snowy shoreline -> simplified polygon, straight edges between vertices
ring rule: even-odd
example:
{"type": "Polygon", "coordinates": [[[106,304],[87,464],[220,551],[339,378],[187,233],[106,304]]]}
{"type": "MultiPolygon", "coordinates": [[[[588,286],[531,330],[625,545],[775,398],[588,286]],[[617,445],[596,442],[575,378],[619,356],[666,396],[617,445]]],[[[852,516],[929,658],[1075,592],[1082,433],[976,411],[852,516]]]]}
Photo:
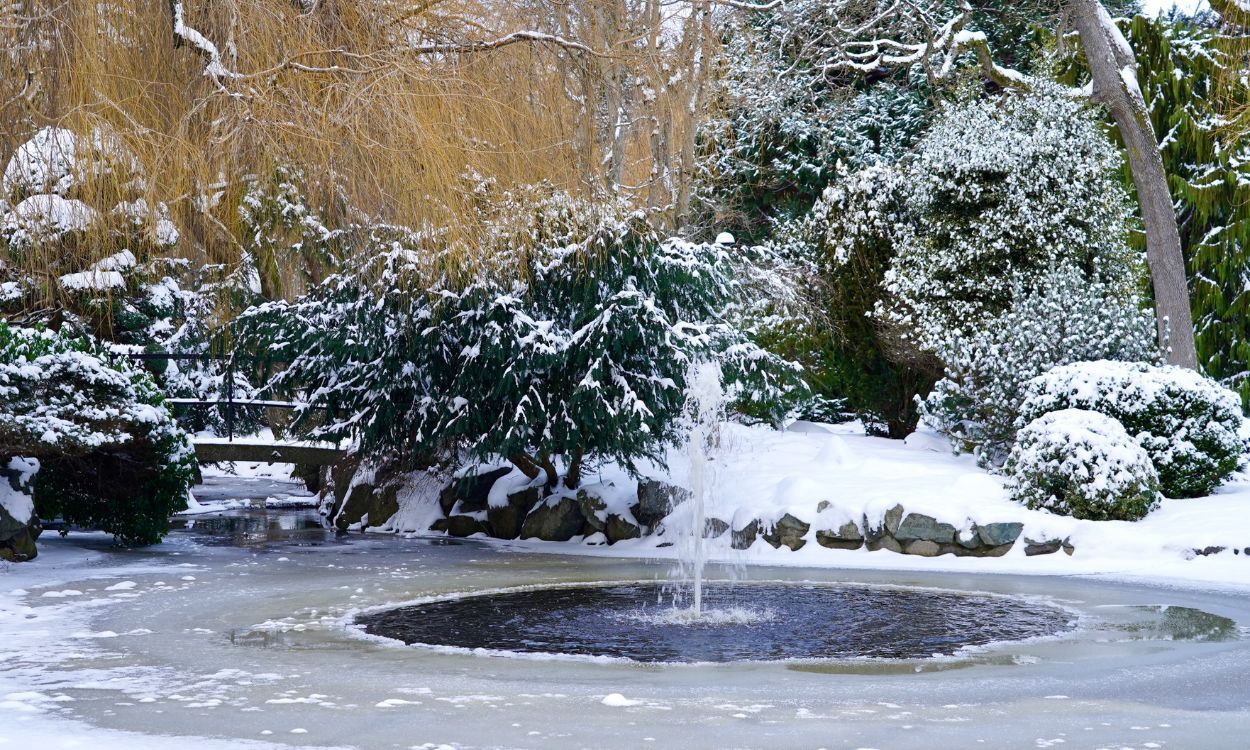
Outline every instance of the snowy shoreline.
{"type": "MultiPolygon", "coordinates": [[[[709,561],[739,565],[1086,577],[1250,592],[1250,475],[1242,470],[1212,496],[1190,499],[1164,499],[1160,508],[1139,522],[1085,521],[1024,508],[1006,495],[1002,479],[976,466],[971,456],[952,456],[943,437],[922,431],[901,442],[855,434],[856,425],[800,425],[800,431],[777,431],[760,427],[730,426],[726,431],[726,449],[717,464],[716,486],[706,512],[737,530],[758,519],[764,527],[787,514],[811,525],[801,549],[774,548],[760,538],[747,550],[732,549],[730,533],[706,541],[709,561]],[[816,531],[848,522],[878,524],[896,504],[965,532],[976,524],[1018,523],[1024,526],[1016,545],[1000,557],[919,556],[883,550],[826,549],[815,541],[816,531]],[[1024,539],[1068,540],[1073,551],[1026,556],[1024,539]]],[[[606,545],[601,534],[562,542],[493,539],[482,533],[467,537],[504,549],[577,556],[676,560],[689,530],[689,511],[680,504],[660,525],[659,533],[606,545]]],[[[637,482],[614,467],[606,467],[583,488],[606,503],[603,512],[627,515],[636,499],[637,482]]],[[[369,530],[423,537],[438,508],[429,496],[401,506],[399,514],[369,530]]],[[[688,464],[682,451],[671,452],[668,471],[657,468],[649,474],[683,487],[687,483],[688,464]]],[[[517,471],[499,480],[490,495],[494,506],[525,481],[517,471]]]]}

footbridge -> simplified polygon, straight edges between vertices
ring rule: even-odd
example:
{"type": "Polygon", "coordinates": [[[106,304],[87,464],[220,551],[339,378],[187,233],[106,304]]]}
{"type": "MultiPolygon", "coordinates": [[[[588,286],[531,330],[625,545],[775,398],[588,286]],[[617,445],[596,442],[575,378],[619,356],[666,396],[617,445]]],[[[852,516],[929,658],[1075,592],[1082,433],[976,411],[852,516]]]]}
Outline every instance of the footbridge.
{"type": "Polygon", "coordinates": [[[199,463],[226,462],[288,463],[315,466],[332,465],[345,454],[345,450],[332,444],[308,441],[286,441],[251,438],[196,438],[192,441],[199,463]]]}
{"type": "Polygon", "coordinates": [[[199,463],[226,462],[286,463],[308,466],[333,466],[347,451],[331,442],[265,439],[253,436],[235,437],[235,412],[236,408],[295,409],[308,408],[308,404],[298,402],[254,399],[236,399],[233,394],[235,357],[220,352],[182,353],[142,351],[122,355],[134,361],[198,361],[221,360],[225,362],[224,393],[222,398],[214,400],[179,398],[166,398],[165,403],[172,407],[215,406],[224,408],[226,437],[196,437],[191,440],[199,463]]]}

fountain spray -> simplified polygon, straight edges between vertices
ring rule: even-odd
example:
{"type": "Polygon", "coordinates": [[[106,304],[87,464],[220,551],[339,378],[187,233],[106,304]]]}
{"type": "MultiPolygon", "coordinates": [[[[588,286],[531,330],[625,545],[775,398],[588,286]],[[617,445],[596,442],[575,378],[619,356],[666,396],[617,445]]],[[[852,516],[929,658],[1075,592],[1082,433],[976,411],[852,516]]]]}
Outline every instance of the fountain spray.
{"type": "Polygon", "coordinates": [[[703,362],[692,365],[687,392],[687,407],[692,419],[688,445],[692,499],[690,565],[693,582],[693,604],[690,614],[697,619],[702,615],[702,589],[705,560],[705,501],[712,482],[712,452],[719,444],[725,399],[720,366],[713,362],[703,362]]]}

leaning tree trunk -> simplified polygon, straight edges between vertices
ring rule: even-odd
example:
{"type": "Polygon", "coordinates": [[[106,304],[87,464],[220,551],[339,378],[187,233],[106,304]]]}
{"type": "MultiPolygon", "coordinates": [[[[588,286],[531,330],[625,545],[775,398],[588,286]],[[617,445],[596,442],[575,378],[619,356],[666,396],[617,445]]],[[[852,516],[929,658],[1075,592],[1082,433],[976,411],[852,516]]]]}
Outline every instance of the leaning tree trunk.
{"type": "Polygon", "coordinates": [[[1107,106],[1116,122],[1127,149],[1130,170],[1138,194],[1147,242],[1147,260],[1151,273],[1161,344],[1167,338],[1169,363],[1197,370],[1197,358],[1184,262],[1173,204],[1158,143],[1144,98],[1137,84],[1135,56],[1099,0],[1071,0],[1070,7],[1091,73],[1094,100],[1107,106]]]}

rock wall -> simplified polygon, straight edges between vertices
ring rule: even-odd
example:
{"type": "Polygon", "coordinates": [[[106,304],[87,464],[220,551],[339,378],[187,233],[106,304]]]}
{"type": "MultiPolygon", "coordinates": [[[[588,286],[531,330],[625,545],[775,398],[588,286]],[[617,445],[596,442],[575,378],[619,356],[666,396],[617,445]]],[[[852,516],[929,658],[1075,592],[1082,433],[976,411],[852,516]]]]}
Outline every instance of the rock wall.
{"type": "MultiPolygon", "coordinates": [[[[506,495],[506,503],[490,504],[491,487],[511,470],[504,468],[457,480],[445,488],[440,499],[443,515],[430,528],[460,538],[479,533],[498,538],[567,541],[601,534],[605,544],[656,534],[663,535],[665,518],[690,495],[685,489],[652,479],[639,482],[636,501],[626,513],[610,512],[603,500],[584,490],[551,494],[540,487],[528,486],[506,495]]],[[[705,520],[705,536],[716,539],[728,534],[731,548],[743,550],[760,543],[797,551],[811,542],[828,549],[854,550],[863,548],[927,557],[943,555],[994,557],[1003,555],[1022,540],[1023,524],[1016,522],[978,522],[961,529],[923,514],[907,512],[901,504],[891,508],[876,522],[866,516],[833,524],[821,522],[830,504],[822,503],[816,508],[815,521],[809,522],[788,513],[776,519],[755,518],[736,525],[725,519],[710,517],[705,520]]],[[[1034,539],[1023,537],[1025,553],[1029,556],[1063,551],[1070,555],[1075,551],[1068,539],[1034,539]]]]}
{"type": "MultiPolygon", "coordinates": [[[[608,544],[654,535],[663,536],[668,515],[689,498],[689,491],[653,478],[639,481],[634,502],[627,508],[613,508],[592,490],[555,491],[528,481],[507,465],[450,480],[439,493],[430,530],[461,538],[481,534],[499,539],[584,540],[608,544]]],[[[759,543],[797,551],[812,543],[826,549],[884,551],[926,557],[945,555],[989,557],[1002,556],[1022,540],[1026,556],[1076,551],[1067,539],[1034,539],[1023,536],[1023,524],[1016,522],[975,522],[960,528],[927,515],[907,511],[901,504],[891,507],[880,519],[839,517],[828,502],[821,502],[809,521],[786,512],[778,518],[706,518],[704,530],[706,538],[728,537],[731,548],[745,550],[759,543]]],[[[384,526],[398,510],[397,496],[402,490],[405,476],[384,465],[373,464],[348,456],[331,469],[323,490],[323,511],[330,523],[341,530],[384,526]]]]}

